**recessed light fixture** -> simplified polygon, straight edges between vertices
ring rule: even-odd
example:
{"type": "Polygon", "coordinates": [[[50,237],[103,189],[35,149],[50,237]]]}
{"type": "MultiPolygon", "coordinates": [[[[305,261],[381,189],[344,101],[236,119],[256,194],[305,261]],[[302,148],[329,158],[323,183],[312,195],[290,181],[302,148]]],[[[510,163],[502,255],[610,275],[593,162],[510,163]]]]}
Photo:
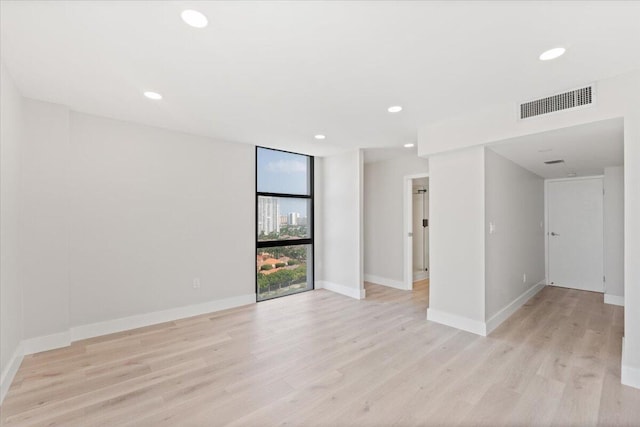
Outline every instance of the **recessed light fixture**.
{"type": "Polygon", "coordinates": [[[181,16],[184,22],[191,26],[195,28],[205,28],[208,24],[208,20],[206,16],[202,13],[198,11],[189,9],[182,11],[181,16]]]}
{"type": "Polygon", "coordinates": [[[388,108],[388,112],[392,113],[396,113],[402,111],[402,106],[392,106],[388,108]]]}
{"type": "Polygon", "coordinates": [[[322,140],[326,139],[326,136],[322,134],[318,134],[313,137],[318,140],[322,140]]]}
{"type": "Polygon", "coordinates": [[[408,143],[403,145],[405,146],[403,147],[407,148],[411,148],[415,146],[415,144],[413,143],[408,143]]]}
{"type": "Polygon", "coordinates": [[[563,55],[566,51],[566,49],[562,47],[558,47],[551,49],[544,52],[539,56],[539,60],[546,61],[555,59],[563,55]]]}
{"type": "Polygon", "coordinates": [[[145,93],[144,91],[144,96],[150,99],[155,100],[160,100],[163,98],[162,95],[156,92],[150,91],[146,91],[145,93]]]}
{"type": "Polygon", "coordinates": [[[569,177],[576,177],[577,175],[577,173],[573,172],[571,172],[566,175],[569,177]]]}

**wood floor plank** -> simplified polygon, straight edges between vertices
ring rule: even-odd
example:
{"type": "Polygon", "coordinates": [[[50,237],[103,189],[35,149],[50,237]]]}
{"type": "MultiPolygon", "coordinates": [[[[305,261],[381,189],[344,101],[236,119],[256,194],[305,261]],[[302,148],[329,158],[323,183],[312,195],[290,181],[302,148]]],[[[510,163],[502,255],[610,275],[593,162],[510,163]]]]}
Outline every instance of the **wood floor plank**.
{"type": "Polygon", "coordinates": [[[516,425],[539,426],[640,426],[640,391],[620,385],[620,363],[624,308],[604,304],[601,294],[547,286],[486,338],[427,321],[428,281],[417,282],[411,292],[366,283],[367,299],[358,301],[322,289],[252,305],[76,342],[72,346],[25,357],[0,411],[0,425],[5,426],[218,426],[327,426],[516,425]]]}

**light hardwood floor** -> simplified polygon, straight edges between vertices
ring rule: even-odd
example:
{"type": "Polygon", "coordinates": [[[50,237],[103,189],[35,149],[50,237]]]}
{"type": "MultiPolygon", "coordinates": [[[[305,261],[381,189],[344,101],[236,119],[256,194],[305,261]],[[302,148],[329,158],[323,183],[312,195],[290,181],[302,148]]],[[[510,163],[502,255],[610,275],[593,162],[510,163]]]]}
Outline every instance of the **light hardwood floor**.
{"type": "Polygon", "coordinates": [[[623,308],[603,304],[601,294],[547,287],[486,339],[425,320],[429,284],[423,280],[412,293],[368,284],[366,300],[358,301],[323,290],[304,293],[259,304],[74,343],[71,347],[26,357],[3,405],[0,420],[6,426],[56,425],[69,426],[268,426],[273,425],[302,426],[523,425],[596,426],[640,425],[640,391],[620,385],[620,361],[623,308]]]}

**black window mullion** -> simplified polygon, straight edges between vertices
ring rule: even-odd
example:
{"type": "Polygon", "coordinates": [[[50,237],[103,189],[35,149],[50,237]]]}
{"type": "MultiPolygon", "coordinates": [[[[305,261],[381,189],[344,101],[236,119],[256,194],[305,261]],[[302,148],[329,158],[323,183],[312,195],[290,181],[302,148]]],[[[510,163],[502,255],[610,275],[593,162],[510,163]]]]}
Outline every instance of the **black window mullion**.
{"type": "Polygon", "coordinates": [[[257,196],[260,197],[271,197],[288,198],[307,199],[311,200],[313,198],[312,195],[301,195],[295,194],[279,193],[257,192],[257,196]]]}
{"type": "Polygon", "coordinates": [[[313,244],[313,238],[307,238],[305,239],[281,240],[256,241],[257,248],[273,247],[306,245],[313,244]]]}
{"type": "MultiPolygon", "coordinates": [[[[310,246],[311,256],[310,260],[312,269],[311,276],[311,290],[315,289],[315,252],[314,237],[315,233],[314,188],[314,156],[305,156],[309,158],[308,182],[309,186],[308,190],[309,194],[292,194],[284,193],[258,192],[258,150],[263,147],[256,146],[255,155],[255,187],[256,191],[255,206],[255,226],[256,252],[262,248],[290,246],[310,246]],[[260,197],[274,197],[283,198],[304,199],[309,201],[309,211],[307,216],[309,229],[310,238],[305,238],[285,240],[259,240],[257,231],[258,227],[258,203],[260,197]]],[[[255,288],[257,297],[259,292],[257,274],[256,275],[255,288]]],[[[302,154],[279,150],[273,150],[293,154],[301,155],[302,154]]],[[[269,298],[279,298],[279,296],[269,298]]]]}

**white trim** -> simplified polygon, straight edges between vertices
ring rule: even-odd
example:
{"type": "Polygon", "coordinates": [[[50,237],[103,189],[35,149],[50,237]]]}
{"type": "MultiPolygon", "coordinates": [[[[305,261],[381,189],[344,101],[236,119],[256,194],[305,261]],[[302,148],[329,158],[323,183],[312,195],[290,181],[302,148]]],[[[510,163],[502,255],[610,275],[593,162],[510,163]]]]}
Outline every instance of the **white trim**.
{"type": "Polygon", "coordinates": [[[365,299],[366,293],[365,289],[361,288],[354,288],[330,282],[326,281],[315,281],[315,289],[324,289],[343,295],[356,299],[365,299]]]}
{"type": "Polygon", "coordinates": [[[368,274],[364,274],[364,281],[386,286],[402,290],[407,290],[406,286],[404,282],[392,279],[382,277],[368,274]]]}
{"type": "Polygon", "coordinates": [[[607,304],[621,306],[625,307],[624,306],[624,296],[620,296],[608,294],[604,293],[604,303],[607,304]]]}
{"type": "Polygon", "coordinates": [[[0,378],[0,403],[1,405],[21,364],[24,356],[22,344],[23,343],[19,343],[7,365],[3,371],[0,378]]]}
{"type": "Polygon", "coordinates": [[[541,281],[530,288],[494,315],[486,321],[486,329],[488,335],[513,314],[546,286],[546,281],[541,281]]]}
{"type": "Polygon", "coordinates": [[[358,254],[358,262],[357,277],[358,285],[361,290],[359,294],[359,299],[365,299],[364,282],[364,233],[364,149],[358,149],[358,166],[359,170],[358,179],[358,222],[359,226],[358,233],[358,246],[357,250],[358,254]]]}
{"type": "Polygon", "coordinates": [[[547,284],[551,283],[550,282],[549,266],[550,262],[549,249],[549,214],[548,191],[548,181],[549,180],[545,179],[543,184],[544,221],[544,249],[545,271],[545,279],[547,284]]]}
{"type": "Polygon", "coordinates": [[[429,177],[429,173],[420,173],[418,174],[405,175],[403,178],[403,204],[404,208],[403,219],[404,263],[404,268],[403,277],[404,285],[403,289],[412,290],[413,288],[413,242],[412,237],[409,237],[409,233],[412,233],[413,214],[412,197],[412,179],[427,178],[429,177]]]}
{"type": "Polygon", "coordinates": [[[483,336],[487,336],[486,323],[450,313],[429,308],[427,310],[427,320],[442,324],[466,331],[483,336]]]}
{"type": "Polygon", "coordinates": [[[72,327],[70,333],[72,342],[80,340],[124,331],[196,316],[251,304],[256,302],[256,294],[247,294],[240,296],[211,301],[203,303],[147,313],[128,317],[72,327]]]}
{"type": "Polygon", "coordinates": [[[80,326],[72,327],[69,331],[38,337],[23,340],[14,353],[10,362],[2,373],[0,385],[0,404],[8,390],[24,356],[32,354],[69,346],[73,342],[80,340],[167,322],[256,303],[256,293],[244,295],[175,308],[80,326]]]}
{"type": "Polygon", "coordinates": [[[23,354],[27,355],[47,351],[69,346],[71,343],[71,336],[70,331],[63,332],[22,340],[23,354]]]}
{"type": "Polygon", "coordinates": [[[413,276],[413,280],[414,282],[427,279],[429,278],[429,272],[427,271],[419,271],[415,272],[414,270],[413,276]]]}
{"type": "Polygon", "coordinates": [[[640,368],[631,366],[625,363],[625,340],[623,337],[622,344],[622,350],[621,373],[621,384],[640,389],[640,368]]]}

